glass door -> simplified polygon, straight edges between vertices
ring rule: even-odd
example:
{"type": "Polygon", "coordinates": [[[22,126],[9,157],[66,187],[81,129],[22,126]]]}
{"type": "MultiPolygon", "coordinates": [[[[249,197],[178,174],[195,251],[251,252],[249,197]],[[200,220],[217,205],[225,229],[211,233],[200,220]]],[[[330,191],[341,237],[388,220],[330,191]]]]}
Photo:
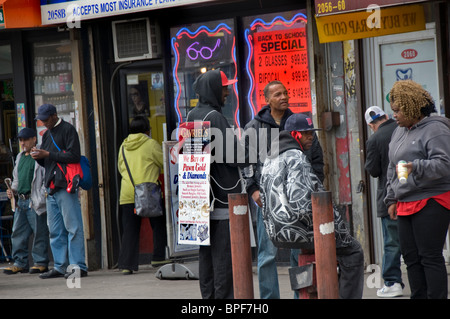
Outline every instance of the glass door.
{"type": "Polygon", "coordinates": [[[164,89],[164,76],[162,68],[147,68],[149,69],[140,68],[137,70],[131,68],[122,70],[121,83],[122,87],[121,89],[122,95],[121,99],[122,103],[122,117],[127,121],[122,121],[123,125],[123,134],[125,138],[128,134],[128,125],[135,116],[145,116],[150,120],[151,133],[151,137],[161,144],[165,138],[165,125],[166,121],[164,89]]]}

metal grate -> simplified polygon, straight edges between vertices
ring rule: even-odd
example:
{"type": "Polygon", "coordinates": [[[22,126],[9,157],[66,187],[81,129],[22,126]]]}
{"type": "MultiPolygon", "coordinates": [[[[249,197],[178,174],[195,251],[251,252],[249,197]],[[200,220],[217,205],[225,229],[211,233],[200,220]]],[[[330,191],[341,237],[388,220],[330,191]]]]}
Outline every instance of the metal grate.
{"type": "Polygon", "coordinates": [[[143,19],[133,21],[118,23],[116,25],[117,57],[123,59],[133,57],[151,55],[149,51],[150,45],[149,47],[147,32],[148,34],[147,25],[147,20],[143,19]]]}

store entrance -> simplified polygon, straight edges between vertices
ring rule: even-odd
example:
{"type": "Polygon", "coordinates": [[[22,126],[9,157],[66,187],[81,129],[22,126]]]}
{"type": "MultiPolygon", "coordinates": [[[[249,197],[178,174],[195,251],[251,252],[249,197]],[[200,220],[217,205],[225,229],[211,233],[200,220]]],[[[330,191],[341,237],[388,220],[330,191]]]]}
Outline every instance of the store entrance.
{"type": "MultiPolygon", "coordinates": [[[[148,66],[144,66],[140,63],[135,63],[120,70],[121,115],[121,128],[118,130],[122,132],[120,143],[127,137],[129,124],[135,116],[145,116],[149,119],[151,131],[150,136],[154,139],[161,145],[165,139],[166,131],[166,121],[164,91],[164,75],[162,65],[148,66]]],[[[140,263],[149,263],[151,259],[151,255],[153,251],[153,233],[148,218],[142,219],[140,238],[140,263]]],[[[164,180],[162,170],[159,178],[163,186],[164,180]]],[[[164,185],[161,189],[164,190],[164,185]]]]}
{"type": "Polygon", "coordinates": [[[17,133],[17,128],[16,113],[14,99],[11,52],[11,48],[10,45],[0,45],[0,120],[1,124],[0,135],[0,174],[1,180],[7,177],[12,178],[13,160],[18,151],[18,144],[16,139],[17,133]]]}

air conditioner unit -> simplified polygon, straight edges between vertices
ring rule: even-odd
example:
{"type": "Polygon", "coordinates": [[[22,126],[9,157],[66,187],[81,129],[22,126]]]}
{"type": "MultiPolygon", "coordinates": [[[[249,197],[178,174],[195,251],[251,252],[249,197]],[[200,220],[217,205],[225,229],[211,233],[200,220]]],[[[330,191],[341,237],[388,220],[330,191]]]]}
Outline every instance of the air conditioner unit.
{"type": "Polygon", "coordinates": [[[145,59],[150,59],[160,57],[160,35],[159,26],[155,23],[151,23],[148,18],[144,18],[140,19],[134,19],[118,21],[113,21],[112,23],[113,39],[115,62],[127,61],[145,59]]]}

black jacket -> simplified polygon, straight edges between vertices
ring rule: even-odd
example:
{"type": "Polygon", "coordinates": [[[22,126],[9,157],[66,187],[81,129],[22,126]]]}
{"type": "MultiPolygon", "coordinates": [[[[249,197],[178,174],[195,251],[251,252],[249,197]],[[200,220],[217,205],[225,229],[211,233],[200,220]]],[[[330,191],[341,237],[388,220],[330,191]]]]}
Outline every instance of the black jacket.
{"type": "Polygon", "coordinates": [[[50,153],[49,157],[36,161],[45,168],[45,186],[49,188],[52,180],[56,188],[67,188],[67,182],[63,172],[61,170],[57,165],[59,162],[65,171],[66,164],[71,163],[76,163],[80,162],[81,153],[79,137],[73,125],[61,119],[61,122],[50,130],[48,130],[44,133],[42,141],[41,148],[49,152],[50,153]],[[52,140],[52,135],[55,142],[60,149],[60,152],[52,140]]]}
{"type": "MultiPolygon", "coordinates": [[[[256,148],[255,152],[258,154],[257,163],[251,165],[250,169],[246,170],[246,189],[248,194],[252,195],[255,191],[260,189],[261,170],[265,159],[264,155],[270,153],[271,144],[281,131],[283,131],[285,122],[293,113],[290,109],[287,109],[279,125],[274,120],[270,112],[270,106],[266,104],[258,113],[245,127],[246,133],[250,128],[254,129],[257,135],[257,144],[253,145],[247,139],[246,144],[247,154],[249,148],[256,148]],[[267,149],[264,154],[259,144],[262,131],[259,129],[266,129],[267,139],[266,143],[267,149]],[[272,136],[272,129],[277,129],[277,134],[276,136],[272,136]]],[[[312,164],[313,169],[322,183],[324,179],[323,164],[323,152],[317,137],[317,135],[315,135],[312,147],[307,151],[304,152],[307,157],[312,164]]]]}
{"type": "MultiPolygon", "coordinates": [[[[228,208],[228,193],[241,193],[242,189],[241,186],[238,166],[245,167],[249,163],[245,164],[246,160],[241,158],[238,159],[238,154],[243,154],[243,151],[238,152],[237,148],[241,147],[236,135],[232,131],[226,129],[231,127],[221,112],[223,106],[222,99],[222,89],[221,78],[219,70],[213,70],[205,73],[198,77],[194,84],[194,90],[199,96],[199,101],[196,107],[187,115],[187,121],[209,121],[211,128],[219,129],[223,137],[223,149],[221,155],[218,150],[212,149],[212,162],[210,168],[211,182],[211,186],[213,194],[216,199],[214,203],[214,208],[228,208]],[[231,160],[226,158],[227,153],[226,149],[227,145],[233,145],[234,149],[234,158],[231,160]]],[[[212,142],[215,140],[214,133],[212,132],[212,142]]]]}
{"type": "Polygon", "coordinates": [[[367,151],[365,168],[372,177],[378,178],[377,197],[377,217],[383,217],[388,216],[388,211],[386,206],[383,201],[386,195],[387,171],[389,163],[389,159],[388,155],[389,149],[389,145],[393,131],[396,129],[397,125],[392,118],[381,124],[376,132],[370,136],[366,143],[366,153],[367,151]]]}

